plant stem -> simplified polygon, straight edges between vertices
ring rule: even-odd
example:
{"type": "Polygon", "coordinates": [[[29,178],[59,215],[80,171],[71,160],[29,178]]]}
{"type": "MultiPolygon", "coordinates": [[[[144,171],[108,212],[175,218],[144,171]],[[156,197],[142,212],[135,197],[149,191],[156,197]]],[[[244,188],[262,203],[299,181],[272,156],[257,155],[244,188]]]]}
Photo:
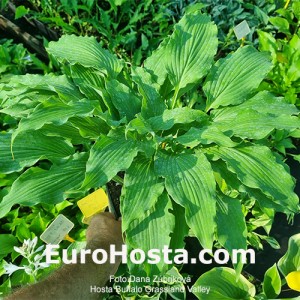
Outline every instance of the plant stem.
{"type": "Polygon", "coordinates": [[[120,184],[123,184],[124,180],[119,176],[117,175],[115,176],[114,176],[112,180],[120,184]]]}
{"type": "Polygon", "coordinates": [[[173,96],[171,105],[171,109],[174,109],[176,104],[179,91],[179,86],[176,86],[175,91],[173,96]]]}

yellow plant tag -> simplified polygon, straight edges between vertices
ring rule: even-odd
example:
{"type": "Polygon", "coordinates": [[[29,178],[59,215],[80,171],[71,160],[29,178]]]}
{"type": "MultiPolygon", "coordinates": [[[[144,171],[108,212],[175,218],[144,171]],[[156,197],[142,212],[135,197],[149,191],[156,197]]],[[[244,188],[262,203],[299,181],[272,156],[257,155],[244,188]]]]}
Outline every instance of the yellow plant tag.
{"type": "Polygon", "coordinates": [[[108,205],[108,197],[103,189],[101,188],[89,195],[78,201],[77,204],[86,219],[88,219],[92,216],[96,214],[105,210],[105,209],[108,205]]]}
{"type": "Polygon", "coordinates": [[[243,21],[236,26],[233,28],[235,29],[233,29],[236,36],[238,40],[242,39],[243,38],[250,33],[250,29],[246,20],[243,21]]]}
{"type": "Polygon", "coordinates": [[[74,226],[74,223],[73,223],[63,215],[61,214],[56,217],[56,218],[48,227],[42,234],[40,237],[45,243],[50,244],[59,244],[68,234],[74,226]]]}
{"type": "Polygon", "coordinates": [[[300,292],[300,271],[293,271],[286,276],[286,280],[289,287],[294,290],[300,292]]]}

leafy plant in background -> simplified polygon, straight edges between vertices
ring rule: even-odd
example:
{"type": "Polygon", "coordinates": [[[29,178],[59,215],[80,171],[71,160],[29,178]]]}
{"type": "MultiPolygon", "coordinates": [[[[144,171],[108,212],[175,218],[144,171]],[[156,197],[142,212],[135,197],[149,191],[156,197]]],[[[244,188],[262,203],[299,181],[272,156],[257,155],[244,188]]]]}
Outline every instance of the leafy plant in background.
{"type": "Polygon", "coordinates": [[[238,47],[240,42],[236,40],[233,29],[236,25],[245,20],[246,20],[249,25],[251,31],[247,38],[246,43],[251,44],[257,47],[258,41],[256,32],[258,29],[267,28],[269,16],[273,14],[276,8],[282,7],[283,1],[270,0],[272,1],[258,0],[251,1],[233,0],[226,1],[222,0],[218,1],[207,0],[195,1],[196,2],[201,2],[186,8],[187,11],[198,9],[210,15],[212,19],[218,27],[219,48],[218,57],[223,57],[231,51],[233,51],[238,47]]]}
{"type": "Polygon", "coordinates": [[[4,265],[4,269],[6,270],[6,274],[11,275],[15,272],[19,270],[24,270],[28,275],[32,277],[33,281],[36,282],[37,280],[38,271],[45,268],[49,267],[49,264],[42,262],[44,258],[45,254],[45,252],[39,253],[40,252],[44,249],[44,245],[41,246],[36,249],[35,249],[37,244],[38,238],[36,237],[32,240],[24,240],[22,247],[14,247],[14,250],[26,259],[28,263],[27,265],[20,267],[11,263],[4,265]]]}
{"type": "Polygon", "coordinates": [[[100,2],[83,0],[61,1],[44,1],[28,0],[17,7],[15,17],[19,18],[25,15],[34,20],[40,20],[60,33],[65,34],[87,35],[97,37],[103,46],[136,65],[140,65],[141,61],[150,55],[164,38],[170,34],[173,26],[186,12],[191,13],[199,10],[210,15],[218,27],[219,48],[218,57],[223,57],[231,51],[236,49],[239,44],[233,33],[233,27],[245,19],[249,24],[252,32],[247,36],[248,43],[257,45],[257,39],[256,30],[267,27],[269,16],[278,8],[282,7],[284,1],[274,0],[269,1],[261,0],[254,0],[249,3],[241,0],[220,1],[204,0],[200,1],[184,0],[167,1],[163,0],[145,1],[137,2],[132,0],[128,1],[120,0],[109,0],[100,2]]]}
{"type": "Polygon", "coordinates": [[[275,28],[270,33],[265,31],[259,31],[259,46],[261,51],[268,51],[271,55],[274,67],[262,84],[262,89],[266,89],[272,92],[276,95],[283,96],[287,102],[300,106],[298,96],[300,89],[300,33],[299,29],[300,13],[300,1],[292,1],[291,5],[286,9],[283,8],[276,11],[277,15],[269,19],[275,28]]]}
{"type": "Polygon", "coordinates": [[[182,17],[184,7],[192,1],[171,1],[161,0],[136,2],[136,1],[113,0],[97,2],[93,0],[51,1],[44,1],[28,0],[17,7],[16,12],[16,19],[26,14],[29,18],[41,21],[61,34],[91,35],[98,37],[102,45],[117,53],[119,56],[131,61],[137,65],[155,49],[165,36],[171,33],[173,25],[182,17]]]}
{"type": "Polygon", "coordinates": [[[1,82],[7,82],[14,75],[19,75],[24,74],[28,72],[37,72],[46,71],[46,66],[37,58],[33,55],[28,52],[21,44],[14,44],[12,40],[2,39],[0,42],[0,78],[1,82]]]}
{"type": "MultiPolygon", "coordinates": [[[[1,245],[0,256],[1,261],[0,266],[0,274],[1,278],[0,287],[0,295],[6,294],[10,292],[12,287],[23,285],[34,282],[34,278],[26,273],[23,268],[28,265],[28,261],[15,250],[14,247],[18,247],[26,241],[31,241],[42,234],[46,228],[58,214],[63,212],[71,220],[76,223],[83,217],[79,214],[74,213],[73,204],[67,201],[64,201],[56,205],[39,204],[29,209],[25,207],[18,207],[10,211],[6,216],[7,217],[1,219],[1,228],[0,241],[1,245]],[[8,265],[12,264],[21,268],[21,269],[14,272],[9,276],[5,275],[7,263],[8,265]]],[[[0,191],[1,198],[7,193],[11,185],[11,181],[15,180],[19,174],[13,173],[5,176],[11,175],[9,180],[4,180],[5,187],[0,191]]],[[[59,266],[55,264],[45,269],[39,269],[37,273],[37,280],[45,276],[59,266]]],[[[82,240],[85,235],[85,228],[77,228],[75,232],[71,234],[78,240],[82,240]]],[[[43,244],[41,240],[38,240],[37,247],[41,247],[43,244]]],[[[68,242],[62,242],[62,246],[63,248],[68,246],[68,242]]],[[[43,262],[44,258],[40,261],[43,262]]]]}
{"type": "MultiPolygon", "coordinates": [[[[293,192],[294,182],[281,158],[260,142],[268,139],[275,128],[292,132],[300,128],[297,108],[266,91],[256,92],[257,87],[272,67],[267,55],[247,46],[214,63],[214,56],[218,48],[217,29],[208,16],[197,13],[185,15],[175,28],[174,33],[143,63],[144,67],[127,68],[124,63],[109,52],[101,48],[94,38],[69,36],[63,36],[58,42],[49,44],[48,52],[60,62],[64,70],[64,75],[27,75],[13,78],[9,84],[1,86],[1,112],[16,120],[17,128],[1,133],[0,168],[2,174],[13,174],[23,172],[14,182],[0,204],[0,214],[3,218],[14,205],[33,206],[41,203],[56,204],[67,198],[71,201],[79,196],[104,185],[110,180],[123,181],[121,202],[122,224],[128,247],[141,248],[146,252],[151,248],[162,248],[166,245],[173,249],[185,247],[183,240],[190,229],[204,248],[223,247],[230,252],[234,249],[246,249],[255,234],[245,220],[250,211],[255,211],[259,219],[262,215],[270,221],[265,227],[267,234],[275,212],[279,211],[291,215],[299,211],[297,195],[293,192]],[[190,92],[202,88],[206,99],[190,98],[190,92]],[[125,178],[120,178],[122,171],[125,178]]],[[[128,273],[151,277],[156,274],[165,274],[172,266],[161,264],[139,266],[128,264],[128,273]]],[[[261,238],[256,233],[258,243],[261,238]]]]}
{"type": "MultiPolygon", "coordinates": [[[[300,292],[300,285],[296,274],[300,274],[300,234],[296,234],[289,239],[289,245],[286,254],[275,264],[266,271],[263,282],[259,290],[256,290],[254,285],[242,275],[237,275],[233,269],[222,267],[218,268],[214,268],[200,276],[194,286],[195,289],[200,286],[210,286],[210,294],[198,294],[199,298],[204,300],[227,299],[255,299],[259,300],[270,299],[276,299],[282,291],[282,287],[287,285],[294,290],[300,292]],[[280,273],[284,276],[284,279],[281,278],[280,273]]],[[[298,297],[292,299],[298,299],[298,297]]]]}

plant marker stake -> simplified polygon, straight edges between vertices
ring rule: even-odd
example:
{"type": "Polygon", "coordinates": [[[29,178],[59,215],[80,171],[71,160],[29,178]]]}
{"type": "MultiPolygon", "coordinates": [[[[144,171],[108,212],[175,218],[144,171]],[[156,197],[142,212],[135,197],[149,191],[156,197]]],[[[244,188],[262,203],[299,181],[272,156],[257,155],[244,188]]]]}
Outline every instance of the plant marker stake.
{"type": "MultiPolygon", "coordinates": [[[[58,244],[68,236],[68,234],[74,226],[74,223],[72,222],[63,215],[59,214],[55,219],[47,228],[42,234],[40,237],[45,243],[57,245],[58,244]]],[[[69,241],[74,240],[70,238],[71,240],[68,239],[69,241]]]]}
{"type": "Polygon", "coordinates": [[[73,243],[76,241],[67,234],[64,239],[65,240],[69,241],[69,242],[73,243]]]}
{"type": "Polygon", "coordinates": [[[101,188],[96,191],[85,197],[77,202],[77,204],[84,216],[84,220],[88,221],[89,218],[94,215],[105,210],[105,209],[108,205],[108,198],[105,192],[102,188],[101,188]]]}
{"type": "Polygon", "coordinates": [[[287,8],[290,2],[290,0],[287,0],[285,5],[284,8],[284,9],[288,9],[287,8]]]}
{"type": "Polygon", "coordinates": [[[245,40],[245,36],[249,34],[250,33],[250,29],[248,24],[246,20],[243,21],[233,28],[235,34],[238,40],[241,40],[242,38],[242,45],[243,45],[245,40]]]}

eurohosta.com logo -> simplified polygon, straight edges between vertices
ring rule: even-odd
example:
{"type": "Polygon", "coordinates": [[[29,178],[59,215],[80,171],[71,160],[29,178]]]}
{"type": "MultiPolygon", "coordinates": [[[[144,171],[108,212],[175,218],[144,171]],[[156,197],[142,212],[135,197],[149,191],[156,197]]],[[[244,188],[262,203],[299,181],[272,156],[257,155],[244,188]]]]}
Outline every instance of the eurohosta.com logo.
{"type": "MultiPolygon", "coordinates": [[[[218,249],[214,252],[209,249],[204,249],[199,252],[198,258],[190,257],[188,251],[184,249],[171,249],[167,246],[165,246],[161,249],[151,249],[146,252],[141,249],[134,249],[129,252],[127,246],[128,245],[122,245],[122,249],[120,251],[116,249],[115,245],[110,245],[110,249],[109,253],[104,249],[99,248],[94,250],[88,249],[81,249],[78,254],[77,249],[72,249],[70,256],[66,248],[62,250],[62,262],[66,264],[77,264],[75,263],[85,264],[87,258],[92,260],[95,264],[115,263],[118,258],[121,258],[121,262],[126,264],[129,259],[134,264],[141,264],[145,263],[152,264],[157,264],[162,261],[166,264],[198,264],[196,263],[211,264],[214,262],[221,265],[228,263],[230,259],[235,264],[240,261],[244,264],[246,263],[255,264],[255,252],[252,248],[247,250],[241,249],[233,249],[231,254],[225,249],[218,249]]],[[[57,258],[59,252],[54,250],[59,249],[59,245],[54,245],[48,244],[45,250],[46,263],[50,264],[53,263],[55,264],[60,262],[57,258]]]]}

